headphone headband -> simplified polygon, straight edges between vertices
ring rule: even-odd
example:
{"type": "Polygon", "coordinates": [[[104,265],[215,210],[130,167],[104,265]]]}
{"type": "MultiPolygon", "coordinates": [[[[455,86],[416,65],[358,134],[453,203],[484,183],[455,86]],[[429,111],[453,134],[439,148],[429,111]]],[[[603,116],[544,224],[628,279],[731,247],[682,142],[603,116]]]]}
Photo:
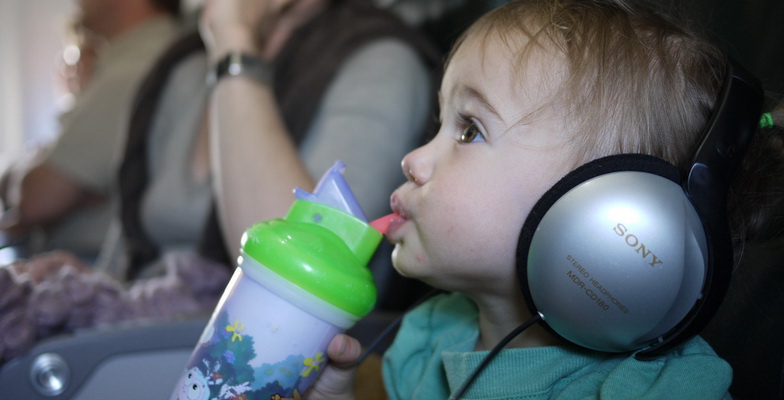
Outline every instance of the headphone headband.
{"type": "Polygon", "coordinates": [[[696,153],[683,186],[685,192],[701,219],[707,236],[708,260],[703,295],[691,311],[662,341],[639,353],[640,358],[653,356],[701,332],[713,316],[720,305],[728,288],[733,266],[733,254],[731,237],[727,221],[727,205],[726,200],[729,187],[755,131],[762,112],[763,92],[759,80],[731,58],[728,58],[725,79],[713,112],[704,130],[703,139],[696,153]]]}

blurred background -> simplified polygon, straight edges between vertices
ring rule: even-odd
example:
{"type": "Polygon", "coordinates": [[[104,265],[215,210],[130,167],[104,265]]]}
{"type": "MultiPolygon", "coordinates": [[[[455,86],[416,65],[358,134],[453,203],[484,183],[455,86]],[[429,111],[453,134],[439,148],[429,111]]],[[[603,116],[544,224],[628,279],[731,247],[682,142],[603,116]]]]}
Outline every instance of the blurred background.
{"type": "Polygon", "coordinates": [[[10,156],[24,146],[51,139],[56,131],[56,116],[58,112],[58,99],[63,93],[58,93],[57,70],[58,59],[63,48],[69,19],[72,15],[73,3],[69,1],[57,0],[0,0],[0,168],[8,162],[10,156]]]}
{"type": "MultiPolygon", "coordinates": [[[[73,44],[74,38],[70,28],[72,24],[76,7],[75,0],[0,0],[0,171],[21,149],[35,147],[53,139],[57,132],[57,115],[67,107],[70,99],[62,75],[68,46],[73,44]]],[[[191,10],[197,7],[201,0],[182,0],[186,9],[191,10]]]]}

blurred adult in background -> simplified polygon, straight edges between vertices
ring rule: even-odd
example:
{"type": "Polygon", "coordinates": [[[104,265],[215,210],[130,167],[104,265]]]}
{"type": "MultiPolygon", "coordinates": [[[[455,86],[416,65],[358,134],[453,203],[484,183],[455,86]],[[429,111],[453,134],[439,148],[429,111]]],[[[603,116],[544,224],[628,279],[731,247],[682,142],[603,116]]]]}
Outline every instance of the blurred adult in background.
{"type": "Polygon", "coordinates": [[[93,67],[74,73],[89,74],[79,77],[79,92],[69,110],[60,117],[60,129],[54,142],[32,154],[21,157],[4,174],[0,197],[5,208],[0,226],[8,236],[29,237],[27,251],[35,253],[53,249],[69,250],[85,260],[93,260],[99,250],[112,214],[112,206],[108,199],[109,190],[116,182],[116,175],[132,100],[140,82],[153,63],[180,31],[177,17],[180,9],[179,0],[78,0],[80,28],[103,45],[96,47],[96,58],[93,67]]]}
{"type": "MultiPolygon", "coordinates": [[[[243,231],[255,222],[283,216],[294,199],[292,189],[297,186],[312,192],[315,180],[338,159],[347,163],[346,177],[365,213],[372,218],[388,212],[388,194],[402,179],[397,172],[400,157],[423,139],[434,121],[435,89],[442,56],[423,35],[364,0],[220,0],[206,3],[203,22],[207,52],[197,31],[182,36],[155,64],[136,98],[120,174],[123,232],[109,238],[94,271],[64,253],[48,253],[0,270],[0,291],[8,294],[0,304],[0,342],[26,338],[4,350],[9,360],[43,337],[84,327],[140,318],[169,318],[185,314],[211,311],[229,278],[243,231]],[[250,75],[221,75],[228,54],[241,54],[247,63],[259,62],[271,75],[257,74],[252,65],[245,65],[250,75]]],[[[391,268],[388,253],[379,258],[391,268]]]]}
{"type": "MultiPolygon", "coordinates": [[[[295,0],[279,1],[233,0],[206,2],[201,25],[207,52],[194,51],[178,64],[166,82],[148,128],[137,129],[132,126],[121,172],[123,231],[115,251],[100,262],[120,278],[134,278],[172,249],[198,250],[233,266],[243,231],[255,222],[283,216],[293,201],[292,188],[313,189],[314,181],[338,159],[347,163],[346,178],[369,218],[388,212],[388,195],[401,178],[395,174],[399,156],[422,140],[435,115],[435,84],[442,56],[424,35],[365,0],[295,0]],[[227,66],[228,57],[243,58],[245,74],[233,75],[222,69],[207,87],[205,77],[227,66]],[[137,180],[142,170],[146,179],[137,180]]],[[[144,118],[134,118],[132,125],[144,118]]]]}

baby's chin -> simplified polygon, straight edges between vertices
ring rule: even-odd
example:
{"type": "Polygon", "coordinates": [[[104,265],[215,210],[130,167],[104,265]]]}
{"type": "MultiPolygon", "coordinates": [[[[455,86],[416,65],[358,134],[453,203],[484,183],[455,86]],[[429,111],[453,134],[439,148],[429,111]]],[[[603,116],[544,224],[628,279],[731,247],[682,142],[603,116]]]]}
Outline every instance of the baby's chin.
{"type": "Polygon", "coordinates": [[[450,290],[444,279],[447,274],[444,272],[449,270],[441,265],[432,263],[433,260],[424,252],[415,252],[410,249],[400,245],[396,245],[392,252],[392,264],[397,273],[404,277],[421,281],[432,287],[446,290],[450,290]]]}
{"type": "Polygon", "coordinates": [[[408,278],[418,279],[421,278],[423,272],[423,268],[427,268],[426,263],[423,262],[427,258],[421,254],[414,254],[411,249],[401,242],[395,245],[392,251],[391,258],[392,264],[395,270],[401,275],[408,278]]]}
{"type": "Polygon", "coordinates": [[[405,263],[401,259],[401,247],[400,243],[396,243],[392,251],[391,256],[391,260],[393,268],[397,271],[397,273],[405,277],[410,277],[406,273],[405,263]]]}

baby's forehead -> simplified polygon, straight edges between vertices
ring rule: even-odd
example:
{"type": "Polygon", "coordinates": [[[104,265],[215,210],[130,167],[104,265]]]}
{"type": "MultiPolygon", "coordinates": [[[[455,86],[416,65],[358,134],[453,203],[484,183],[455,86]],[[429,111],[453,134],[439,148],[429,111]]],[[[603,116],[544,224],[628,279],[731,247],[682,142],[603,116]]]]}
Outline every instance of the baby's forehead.
{"type": "Polygon", "coordinates": [[[464,41],[460,50],[455,57],[476,57],[481,63],[481,68],[489,74],[504,74],[511,89],[523,96],[534,93],[538,96],[545,96],[551,100],[555,99],[557,93],[561,92],[569,72],[569,64],[564,53],[554,44],[548,41],[533,39],[522,32],[511,30],[502,30],[494,29],[467,36],[464,41]]]}
{"type": "Polygon", "coordinates": [[[564,61],[555,59],[552,53],[540,48],[527,52],[524,58],[520,53],[520,48],[525,45],[524,40],[512,42],[497,34],[490,35],[474,35],[465,37],[450,59],[439,93],[439,103],[463,104],[470,99],[481,98],[487,105],[498,113],[507,124],[529,123],[540,115],[543,110],[555,105],[562,85],[561,75],[558,71],[563,69],[564,61]]]}
{"type": "Polygon", "coordinates": [[[502,67],[501,62],[509,65],[519,74],[524,74],[531,69],[539,69],[545,65],[544,71],[550,71],[550,74],[556,73],[560,75],[565,71],[568,64],[565,54],[560,47],[550,40],[543,37],[534,37],[528,32],[510,28],[496,27],[489,27],[481,29],[477,29],[465,36],[453,57],[478,57],[483,61],[485,68],[497,68],[502,67]]]}

